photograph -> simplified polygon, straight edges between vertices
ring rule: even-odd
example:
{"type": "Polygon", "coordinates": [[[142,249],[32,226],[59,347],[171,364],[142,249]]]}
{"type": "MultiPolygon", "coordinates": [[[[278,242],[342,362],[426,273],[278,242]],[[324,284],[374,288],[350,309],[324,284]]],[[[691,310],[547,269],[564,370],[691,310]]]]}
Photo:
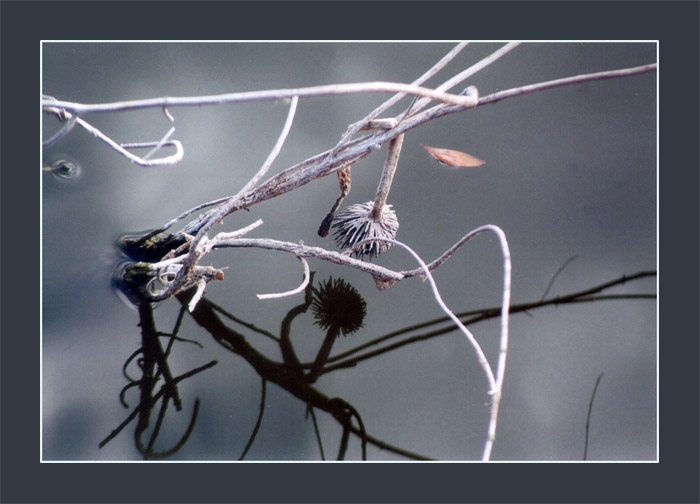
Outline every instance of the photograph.
{"type": "Polygon", "coordinates": [[[46,40],[41,41],[40,310],[40,462],[410,463],[507,462],[659,462],[659,44],[657,40],[543,40],[245,41],[46,40]]]}

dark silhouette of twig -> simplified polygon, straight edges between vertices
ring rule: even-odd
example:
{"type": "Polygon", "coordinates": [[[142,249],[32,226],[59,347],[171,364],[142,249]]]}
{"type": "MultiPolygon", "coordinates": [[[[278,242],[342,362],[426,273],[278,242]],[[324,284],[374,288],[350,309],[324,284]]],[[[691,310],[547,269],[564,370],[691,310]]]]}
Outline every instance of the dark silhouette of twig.
{"type": "Polygon", "coordinates": [[[163,451],[155,451],[154,447],[164,421],[171,399],[179,411],[182,407],[177,387],[178,382],[198,372],[214,365],[215,361],[175,378],[170,372],[167,359],[179,331],[184,313],[182,309],[178,317],[166,351],[161,346],[159,338],[165,334],[157,331],[153,314],[153,308],[150,303],[140,302],[139,311],[142,340],[141,348],[129,356],[123,368],[124,374],[131,382],[120,391],[120,401],[128,408],[124,395],[128,389],[138,386],[140,390],[139,404],[124,422],[123,422],[99,445],[100,449],[134,419],[138,417],[134,437],[137,449],[147,459],[167,457],[179,450],[187,441],[195,425],[199,409],[199,398],[195,399],[194,409],[187,429],[178,442],[170,449],[163,451]],[[143,374],[139,380],[132,379],[126,372],[126,367],[138,354],[143,354],[138,364],[143,374]],[[162,398],[156,422],[145,445],[141,439],[149,426],[152,412],[161,398],[162,398]],[[161,377],[164,381],[156,395],[154,390],[161,377]]]}
{"type": "Polygon", "coordinates": [[[575,255],[566,260],[557,270],[552,277],[549,282],[540,300],[541,301],[545,299],[556,279],[559,275],[569,264],[575,260],[578,256],[575,255]]]}
{"type": "Polygon", "coordinates": [[[253,331],[263,335],[275,341],[279,342],[280,338],[266,330],[259,328],[253,324],[242,320],[237,317],[226,310],[222,307],[211,301],[212,308],[231,320],[253,331]]]}
{"type": "Polygon", "coordinates": [[[589,438],[589,428],[590,420],[594,399],[600,382],[602,377],[603,377],[603,373],[600,373],[596,380],[590,400],[587,415],[585,427],[585,442],[584,449],[583,460],[587,459],[588,444],[589,438]]]}
{"type": "Polygon", "coordinates": [[[253,443],[256,437],[260,427],[262,420],[264,412],[265,407],[266,391],[266,381],[264,377],[262,379],[262,389],[259,412],[254,428],[248,441],[245,447],[238,460],[244,460],[245,456],[249,450],[253,443]]]}
{"type": "MultiPolygon", "coordinates": [[[[327,365],[323,370],[322,374],[345,368],[352,367],[365,360],[415,342],[428,340],[458,330],[448,317],[443,317],[404,328],[375,339],[329,358],[327,363],[336,363],[327,365]],[[445,327],[440,328],[387,345],[373,351],[367,352],[353,358],[349,357],[363,350],[415,330],[437,325],[447,323],[445,327]]],[[[569,304],[617,299],[656,299],[656,294],[593,295],[599,292],[627,282],[656,275],[656,271],[643,271],[628,276],[624,275],[617,279],[577,292],[540,301],[510,305],[510,313],[524,312],[551,305],[569,304]]],[[[465,325],[472,324],[500,316],[500,308],[493,307],[484,309],[463,312],[456,314],[465,325]]]]}
{"type": "Polygon", "coordinates": [[[310,406],[307,406],[307,413],[311,416],[313,425],[314,426],[314,430],[320,450],[321,460],[326,460],[320,433],[318,426],[318,424],[314,410],[314,408],[310,406]]]}
{"type": "MultiPolygon", "coordinates": [[[[120,433],[140,412],[140,408],[138,407],[131,412],[128,417],[108,435],[104,440],[99,443],[99,448],[103,447],[120,433]]],[[[174,378],[174,383],[177,383],[207,369],[215,365],[219,362],[215,360],[187,372],[174,378]]],[[[152,403],[156,402],[167,393],[162,387],[161,390],[153,396],[152,403]]]]}

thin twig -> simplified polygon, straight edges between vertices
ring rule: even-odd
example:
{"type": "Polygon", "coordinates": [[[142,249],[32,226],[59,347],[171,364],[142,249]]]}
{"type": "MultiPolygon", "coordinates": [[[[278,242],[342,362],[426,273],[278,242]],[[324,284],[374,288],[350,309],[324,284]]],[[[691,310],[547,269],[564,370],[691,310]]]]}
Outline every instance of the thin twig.
{"type": "Polygon", "coordinates": [[[390,141],[384,166],[381,175],[375,197],[374,205],[370,214],[375,221],[379,220],[386,202],[398,164],[404,138],[403,133],[390,141]]]}
{"type": "Polygon", "coordinates": [[[175,131],[176,129],[175,127],[171,127],[170,129],[158,143],[155,147],[144,156],[143,155],[143,160],[147,160],[151,158],[153,154],[154,154],[162,148],[175,131]]]}
{"type": "MultiPolygon", "coordinates": [[[[455,76],[436,88],[436,90],[442,91],[446,91],[450,89],[488,66],[518,46],[521,42],[511,42],[498,49],[491,54],[455,76]]],[[[420,111],[424,106],[428,104],[430,100],[425,98],[420,98],[415,103],[408,107],[402,115],[402,118],[420,111]]]]}
{"type": "Polygon", "coordinates": [[[437,91],[427,88],[410,84],[380,81],[372,82],[336,84],[315,86],[300,88],[280,89],[189,97],[163,97],[146,99],[94,104],[87,104],[46,98],[42,98],[42,108],[55,107],[79,114],[133,110],[157,107],[196,106],[240,103],[258,101],[278,100],[296,97],[304,98],[309,97],[377,92],[403,93],[427,97],[434,100],[455,105],[469,105],[473,102],[471,98],[437,91]]]}
{"type": "Polygon", "coordinates": [[[548,284],[540,300],[541,301],[545,299],[556,279],[566,267],[578,257],[576,254],[565,261],[557,270],[553,275],[548,284]]]}
{"type": "Polygon", "coordinates": [[[502,229],[496,226],[490,225],[485,227],[495,233],[499,239],[503,260],[503,280],[501,314],[501,332],[499,348],[499,353],[496,374],[496,389],[492,391],[491,411],[487,439],[482,456],[482,460],[486,461],[490,460],[491,453],[495,440],[499,408],[502,395],[506,364],[508,347],[509,329],[509,312],[511,292],[511,271],[512,267],[510,251],[506,236],[502,229]]]}
{"type": "Polygon", "coordinates": [[[294,254],[298,257],[313,258],[326,261],[340,265],[349,266],[370,274],[375,280],[384,284],[388,284],[402,280],[404,278],[402,274],[372,263],[353,258],[346,254],[334,251],[329,251],[319,247],[313,247],[295,243],[268,239],[242,238],[218,242],[216,247],[229,247],[258,248],[281,251],[294,254]]]}
{"type": "Polygon", "coordinates": [[[302,282],[299,286],[294,289],[284,292],[280,293],[262,294],[257,294],[256,297],[261,300],[272,299],[277,299],[286,297],[291,296],[304,291],[309,283],[310,277],[310,271],[308,263],[303,257],[297,257],[302,263],[304,270],[304,277],[302,282]]]}
{"type": "Polygon", "coordinates": [[[315,434],[317,439],[318,445],[320,450],[321,460],[326,460],[324,451],[321,437],[316,416],[313,407],[309,405],[307,406],[307,410],[310,415],[311,416],[315,434]]]}
{"type": "Polygon", "coordinates": [[[597,378],[595,383],[589,403],[586,421],[585,428],[585,442],[584,449],[583,460],[587,460],[587,455],[589,435],[589,428],[590,420],[594,399],[600,382],[603,375],[603,373],[600,373],[597,378]]]}
{"type": "Polygon", "coordinates": [[[542,91],[556,87],[598,80],[625,77],[657,70],[657,64],[653,63],[636,67],[585,74],[542,82],[501,91],[486,96],[482,96],[479,100],[479,105],[494,103],[500,100],[534,92],[542,91]]]}
{"type": "Polygon", "coordinates": [[[66,123],[53,135],[48,139],[42,143],[42,147],[46,148],[52,145],[71,131],[75,125],[78,119],[78,115],[74,115],[66,114],[70,116],[66,123]]]}
{"type": "Polygon", "coordinates": [[[262,390],[259,411],[257,419],[254,428],[248,441],[238,460],[243,460],[245,456],[251,447],[256,437],[260,427],[262,420],[265,408],[266,390],[266,380],[263,376],[262,381],[262,390]]]}
{"type": "MultiPolygon", "coordinates": [[[[372,120],[406,96],[406,93],[399,93],[394,96],[383,103],[362,119],[350,126],[336,146],[332,150],[330,154],[331,156],[336,154],[338,149],[342,146],[355,134],[362,129],[372,120]]],[[[442,58],[430,69],[413,82],[412,85],[420,85],[438,72],[468,45],[468,42],[462,42],[456,46],[442,58]]]]}
{"type": "Polygon", "coordinates": [[[245,194],[252,189],[267,172],[278,155],[287,137],[292,125],[298,102],[298,96],[293,96],[291,101],[286,121],[276,143],[263,164],[259,170],[239,192],[235,197],[245,194]]]}
{"type": "MultiPolygon", "coordinates": [[[[414,330],[420,329],[450,321],[450,317],[443,317],[394,331],[364,344],[329,358],[329,362],[338,362],[324,367],[323,374],[341,369],[355,367],[358,363],[407,345],[445,335],[457,330],[457,326],[452,324],[420,335],[410,337],[403,340],[360,355],[353,358],[347,358],[365,349],[414,330]]],[[[656,299],[656,295],[649,294],[604,295],[592,296],[591,292],[598,292],[631,281],[656,275],[655,271],[644,271],[629,276],[625,276],[592,288],[543,301],[530,302],[510,305],[509,314],[527,311],[547,306],[624,299],[656,299]]],[[[457,315],[465,325],[471,325],[500,316],[500,308],[493,307],[458,313],[457,315]]]]}
{"type": "MultiPolygon", "coordinates": [[[[491,224],[475,230],[476,233],[489,229],[497,235],[501,244],[504,265],[501,316],[501,335],[497,368],[495,380],[492,369],[479,344],[471,333],[445,304],[442,299],[428,267],[418,254],[406,245],[399,241],[381,238],[372,238],[375,240],[379,239],[400,246],[409,252],[420,265],[433,290],[434,298],[441,308],[453,321],[467,338],[477,355],[479,362],[487,376],[489,383],[489,393],[492,397],[487,439],[484,448],[482,460],[489,461],[496,433],[496,429],[506,363],[508,343],[509,311],[511,285],[511,263],[509,247],[504,232],[498,227],[491,224]]],[[[355,245],[358,247],[370,240],[365,240],[355,245]]]]}
{"type": "MultiPolygon", "coordinates": [[[[184,154],[184,149],[181,143],[177,140],[170,140],[163,142],[147,142],[127,143],[119,144],[103,133],[100,130],[76,115],[75,117],[71,114],[63,109],[59,109],[45,106],[44,110],[60,117],[65,116],[69,121],[74,117],[76,123],[85,129],[94,136],[105,143],[113,149],[121,154],[132,162],[141,166],[148,167],[170,165],[175,164],[181,160],[184,154]],[[137,156],[128,151],[127,149],[160,147],[167,146],[173,146],[176,150],[175,154],[166,157],[153,159],[152,160],[137,156]]],[[[46,142],[54,143],[53,137],[46,142]]]]}
{"type": "Polygon", "coordinates": [[[381,241],[400,246],[409,252],[420,265],[432,289],[434,298],[440,307],[453,321],[467,338],[477,355],[478,361],[486,375],[490,391],[496,390],[496,383],[492,369],[481,347],[473,335],[445,304],[440,295],[439,291],[430,271],[420,256],[407,245],[399,241],[385,238],[374,237],[359,242],[354,246],[360,248],[363,244],[374,241],[381,241]]]}

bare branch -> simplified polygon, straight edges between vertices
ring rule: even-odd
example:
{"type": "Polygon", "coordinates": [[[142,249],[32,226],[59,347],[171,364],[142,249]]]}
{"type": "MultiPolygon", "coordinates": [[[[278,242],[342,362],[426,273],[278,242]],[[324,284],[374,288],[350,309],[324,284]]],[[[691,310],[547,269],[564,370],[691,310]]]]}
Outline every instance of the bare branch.
{"type": "MultiPolygon", "coordinates": [[[[338,143],[333,149],[331,155],[334,155],[340,147],[346,143],[352,136],[365,127],[369,122],[406,96],[406,93],[398,93],[371,112],[361,120],[351,125],[338,143]]],[[[430,69],[413,82],[412,85],[420,85],[438,72],[468,45],[468,42],[462,42],[456,46],[430,69]]]]}
{"type": "MultiPolygon", "coordinates": [[[[169,131],[168,131],[157,145],[142,158],[145,160],[147,160],[164,146],[166,141],[170,138],[175,131],[175,127],[171,127],[169,131]]],[[[123,147],[126,147],[127,144],[122,144],[123,147]]]]}
{"type": "Polygon", "coordinates": [[[42,147],[46,148],[52,145],[71,131],[75,125],[77,121],[78,117],[77,115],[70,115],[65,124],[53,135],[48,139],[42,143],[42,147]]]}
{"type": "MultiPolygon", "coordinates": [[[[418,336],[414,336],[404,340],[358,356],[350,359],[348,357],[389,340],[413,331],[441,324],[450,321],[450,317],[441,317],[394,331],[329,358],[329,362],[338,362],[324,369],[324,373],[343,368],[353,367],[360,362],[414,342],[427,340],[453,332],[457,327],[451,324],[418,336]]],[[[525,312],[543,307],[621,299],[656,299],[656,294],[624,294],[594,295],[594,294],[638,279],[656,276],[656,271],[644,271],[630,275],[625,275],[619,278],[594,287],[562,296],[528,303],[512,304],[509,309],[510,314],[525,312]]],[[[500,308],[493,307],[461,312],[457,314],[465,325],[471,325],[500,316],[500,308]]]]}
{"type": "Polygon", "coordinates": [[[380,81],[373,82],[336,84],[298,88],[269,90],[190,97],[166,97],[96,104],[84,104],[42,97],[42,105],[44,109],[52,107],[62,109],[82,115],[88,113],[122,111],[158,107],[192,106],[215,105],[226,103],[239,103],[257,101],[277,100],[298,97],[309,97],[376,92],[402,93],[427,97],[434,100],[455,105],[470,106],[473,100],[469,97],[462,96],[441,92],[426,88],[409,84],[380,81]]]}
{"type": "Polygon", "coordinates": [[[461,321],[446,305],[440,295],[436,284],[427,266],[420,256],[409,247],[401,242],[394,240],[382,238],[374,238],[360,242],[355,247],[359,247],[365,242],[381,240],[400,246],[408,251],[419,263],[432,288],[436,302],[467,338],[477,355],[478,360],[488,379],[490,388],[489,393],[492,397],[487,439],[483,451],[482,460],[489,461],[496,434],[499,407],[501,398],[508,346],[509,320],[509,310],[511,290],[511,261],[509,247],[505,234],[499,227],[492,225],[486,225],[469,234],[475,235],[482,231],[489,230],[495,233],[498,237],[501,245],[504,264],[501,315],[501,335],[497,370],[495,378],[492,369],[479,344],[471,333],[461,321]]]}
{"type": "Polygon", "coordinates": [[[77,115],[73,115],[64,109],[44,106],[44,111],[55,115],[60,118],[64,117],[68,119],[68,124],[44,143],[44,147],[50,145],[70,131],[74,124],[78,124],[94,136],[102,141],[135,164],[146,167],[169,165],[175,164],[181,160],[184,154],[184,150],[182,144],[177,140],[166,140],[172,132],[172,130],[159,142],[147,142],[119,144],[77,115]],[[151,160],[146,157],[140,157],[131,153],[126,149],[143,148],[156,148],[148,155],[165,146],[173,146],[176,150],[175,154],[165,157],[151,160]]]}
{"type": "Polygon", "coordinates": [[[297,288],[284,292],[280,293],[264,294],[260,294],[256,295],[258,299],[277,299],[290,296],[304,291],[309,283],[310,279],[310,271],[308,263],[303,257],[299,257],[299,259],[302,263],[304,270],[304,278],[301,284],[297,288]]]}
{"type": "Polygon", "coordinates": [[[239,238],[231,240],[220,241],[216,247],[250,247],[281,251],[293,254],[298,257],[319,259],[340,265],[349,266],[369,274],[373,277],[379,289],[385,289],[394,283],[403,279],[403,275],[378,265],[353,258],[346,254],[315,247],[269,239],[239,238]]]}
{"type": "MultiPolygon", "coordinates": [[[[512,42],[505,45],[496,51],[447,81],[435,89],[441,91],[446,91],[457,85],[484,68],[485,68],[518,46],[521,42],[512,42]]],[[[422,97],[406,109],[406,111],[402,114],[402,118],[419,111],[431,100],[422,97]]]]}
{"type": "Polygon", "coordinates": [[[489,95],[483,96],[479,99],[479,105],[494,103],[503,99],[562,86],[598,80],[625,77],[657,70],[657,64],[654,63],[641,66],[622,69],[585,74],[542,82],[501,91],[489,95]]]}
{"type": "Polygon", "coordinates": [[[278,155],[288,135],[294,118],[298,102],[298,97],[294,96],[291,100],[289,111],[285,124],[275,145],[262,166],[252,179],[243,187],[235,197],[242,195],[250,191],[267,172],[278,155]]]}
{"type": "Polygon", "coordinates": [[[499,239],[502,251],[503,261],[503,281],[501,315],[501,332],[498,361],[496,371],[496,390],[492,391],[493,396],[491,406],[491,412],[487,439],[482,456],[482,460],[489,460],[495,439],[500,401],[502,397],[503,384],[507,357],[509,332],[509,312],[511,292],[511,273],[512,267],[509,246],[504,232],[497,226],[488,225],[483,227],[494,232],[499,239]]]}

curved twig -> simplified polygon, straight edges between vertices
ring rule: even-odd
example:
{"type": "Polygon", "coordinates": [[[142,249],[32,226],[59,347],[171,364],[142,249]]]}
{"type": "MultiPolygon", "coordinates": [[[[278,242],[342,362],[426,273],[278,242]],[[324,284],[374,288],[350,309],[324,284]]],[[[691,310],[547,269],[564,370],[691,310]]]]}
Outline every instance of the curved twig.
{"type": "MultiPolygon", "coordinates": [[[[184,154],[184,149],[181,143],[177,140],[166,140],[165,138],[158,142],[147,142],[125,143],[120,144],[116,142],[76,114],[72,114],[64,109],[45,105],[44,110],[58,116],[67,118],[71,129],[77,124],[84,128],[84,129],[135,164],[146,167],[162,166],[175,164],[181,160],[184,154]],[[144,148],[157,148],[159,149],[165,146],[170,146],[174,147],[176,151],[173,155],[161,158],[152,159],[136,156],[126,149],[144,148]]],[[[44,143],[44,147],[50,145],[63,136],[69,131],[64,127],[60,131],[44,143]],[[53,138],[60,134],[57,138],[53,138]]],[[[153,151],[148,154],[152,155],[153,151]]]]}
{"type": "MultiPolygon", "coordinates": [[[[356,366],[358,363],[407,345],[420,341],[424,341],[450,333],[458,329],[452,324],[415,336],[410,337],[395,343],[362,354],[354,358],[349,357],[367,348],[378,345],[388,340],[412,331],[451,321],[449,317],[443,317],[397,330],[329,358],[329,362],[337,362],[325,367],[322,374],[356,366]]],[[[527,312],[534,309],[558,305],[621,299],[656,299],[656,294],[591,295],[595,293],[631,281],[656,275],[655,271],[644,271],[629,276],[625,276],[592,288],[547,300],[510,305],[509,313],[527,312]]],[[[465,325],[471,325],[500,316],[499,308],[494,307],[463,312],[457,314],[465,325]]]]}
{"type": "Polygon", "coordinates": [[[267,172],[278,155],[288,135],[294,118],[298,102],[298,96],[293,96],[291,101],[287,118],[285,123],[276,143],[263,164],[256,174],[253,177],[239,192],[235,197],[246,193],[254,187],[258,182],[267,172]]]}
{"type": "Polygon", "coordinates": [[[603,373],[600,373],[597,378],[593,389],[589,404],[585,426],[585,442],[584,449],[583,460],[587,460],[587,456],[589,435],[589,427],[591,415],[593,404],[598,387],[601,380],[603,376],[603,373]]]}
{"type": "Polygon", "coordinates": [[[307,404],[307,412],[311,416],[314,429],[318,445],[320,450],[321,460],[326,460],[321,437],[315,413],[313,407],[307,404]]]}
{"type": "Polygon", "coordinates": [[[144,453],[145,456],[150,459],[159,458],[165,458],[175,453],[182,448],[189,438],[193,430],[197,420],[200,402],[199,398],[195,398],[193,412],[186,430],[178,442],[171,448],[163,451],[157,452],[152,451],[152,446],[149,445],[149,450],[144,453]]]}
{"type": "Polygon", "coordinates": [[[261,300],[268,299],[277,299],[290,296],[304,291],[309,283],[310,277],[310,269],[307,261],[302,257],[297,257],[302,263],[304,270],[304,277],[302,282],[299,286],[294,289],[284,292],[280,293],[262,294],[257,294],[256,297],[261,300]]]}
{"type": "Polygon", "coordinates": [[[48,139],[42,143],[42,147],[46,148],[52,145],[71,131],[75,125],[78,119],[78,115],[73,115],[68,118],[66,123],[55,133],[48,139]]]}
{"type": "Polygon", "coordinates": [[[374,237],[369,239],[358,242],[353,248],[358,248],[366,243],[376,241],[381,241],[395,245],[403,248],[410,253],[419,264],[431,286],[434,298],[440,307],[453,321],[466,337],[472,346],[477,356],[480,365],[486,375],[490,391],[496,391],[496,381],[491,367],[481,347],[473,335],[447,306],[442,299],[436,284],[428,267],[419,255],[407,245],[399,241],[385,238],[374,237]]]}
{"type": "Polygon", "coordinates": [[[254,428],[248,441],[238,460],[244,460],[245,456],[249,450],[253,443],[256,437],[260,427],[262,420],[265,408],[266,390],[266,379],[262,376],[262,389],[259,412],[254,428]]]}
{"type": "Polygon", "coordinates": [[[474,235],[487,230],[494,232],[499,239],[501,245],[504,265],[501,314],[501,334],[498,360],[495,377],[491,367],[480,346],[472,334],[453,312],[443,302],[436,284],[427,266],[417,253],[404,243],[394,240],[383,238],[375,238],[361,241],[355,246],[358,247],[367,242],[380,240],[400,246],[409,252],[420,265],[431,286],[436,301],[444,312],[450,317],[468,339],[477,355],[479,362],[487,376],[490,388],[489,393],[492,397],[487,439],[483,451],[482,460],[489,461],[495,437],[506,363],[508,345],[510,296],[511,292],[511,262],[509,246],[504,232],[498,226],[488,225],[481,227],[470,233],[474,235]]]}

